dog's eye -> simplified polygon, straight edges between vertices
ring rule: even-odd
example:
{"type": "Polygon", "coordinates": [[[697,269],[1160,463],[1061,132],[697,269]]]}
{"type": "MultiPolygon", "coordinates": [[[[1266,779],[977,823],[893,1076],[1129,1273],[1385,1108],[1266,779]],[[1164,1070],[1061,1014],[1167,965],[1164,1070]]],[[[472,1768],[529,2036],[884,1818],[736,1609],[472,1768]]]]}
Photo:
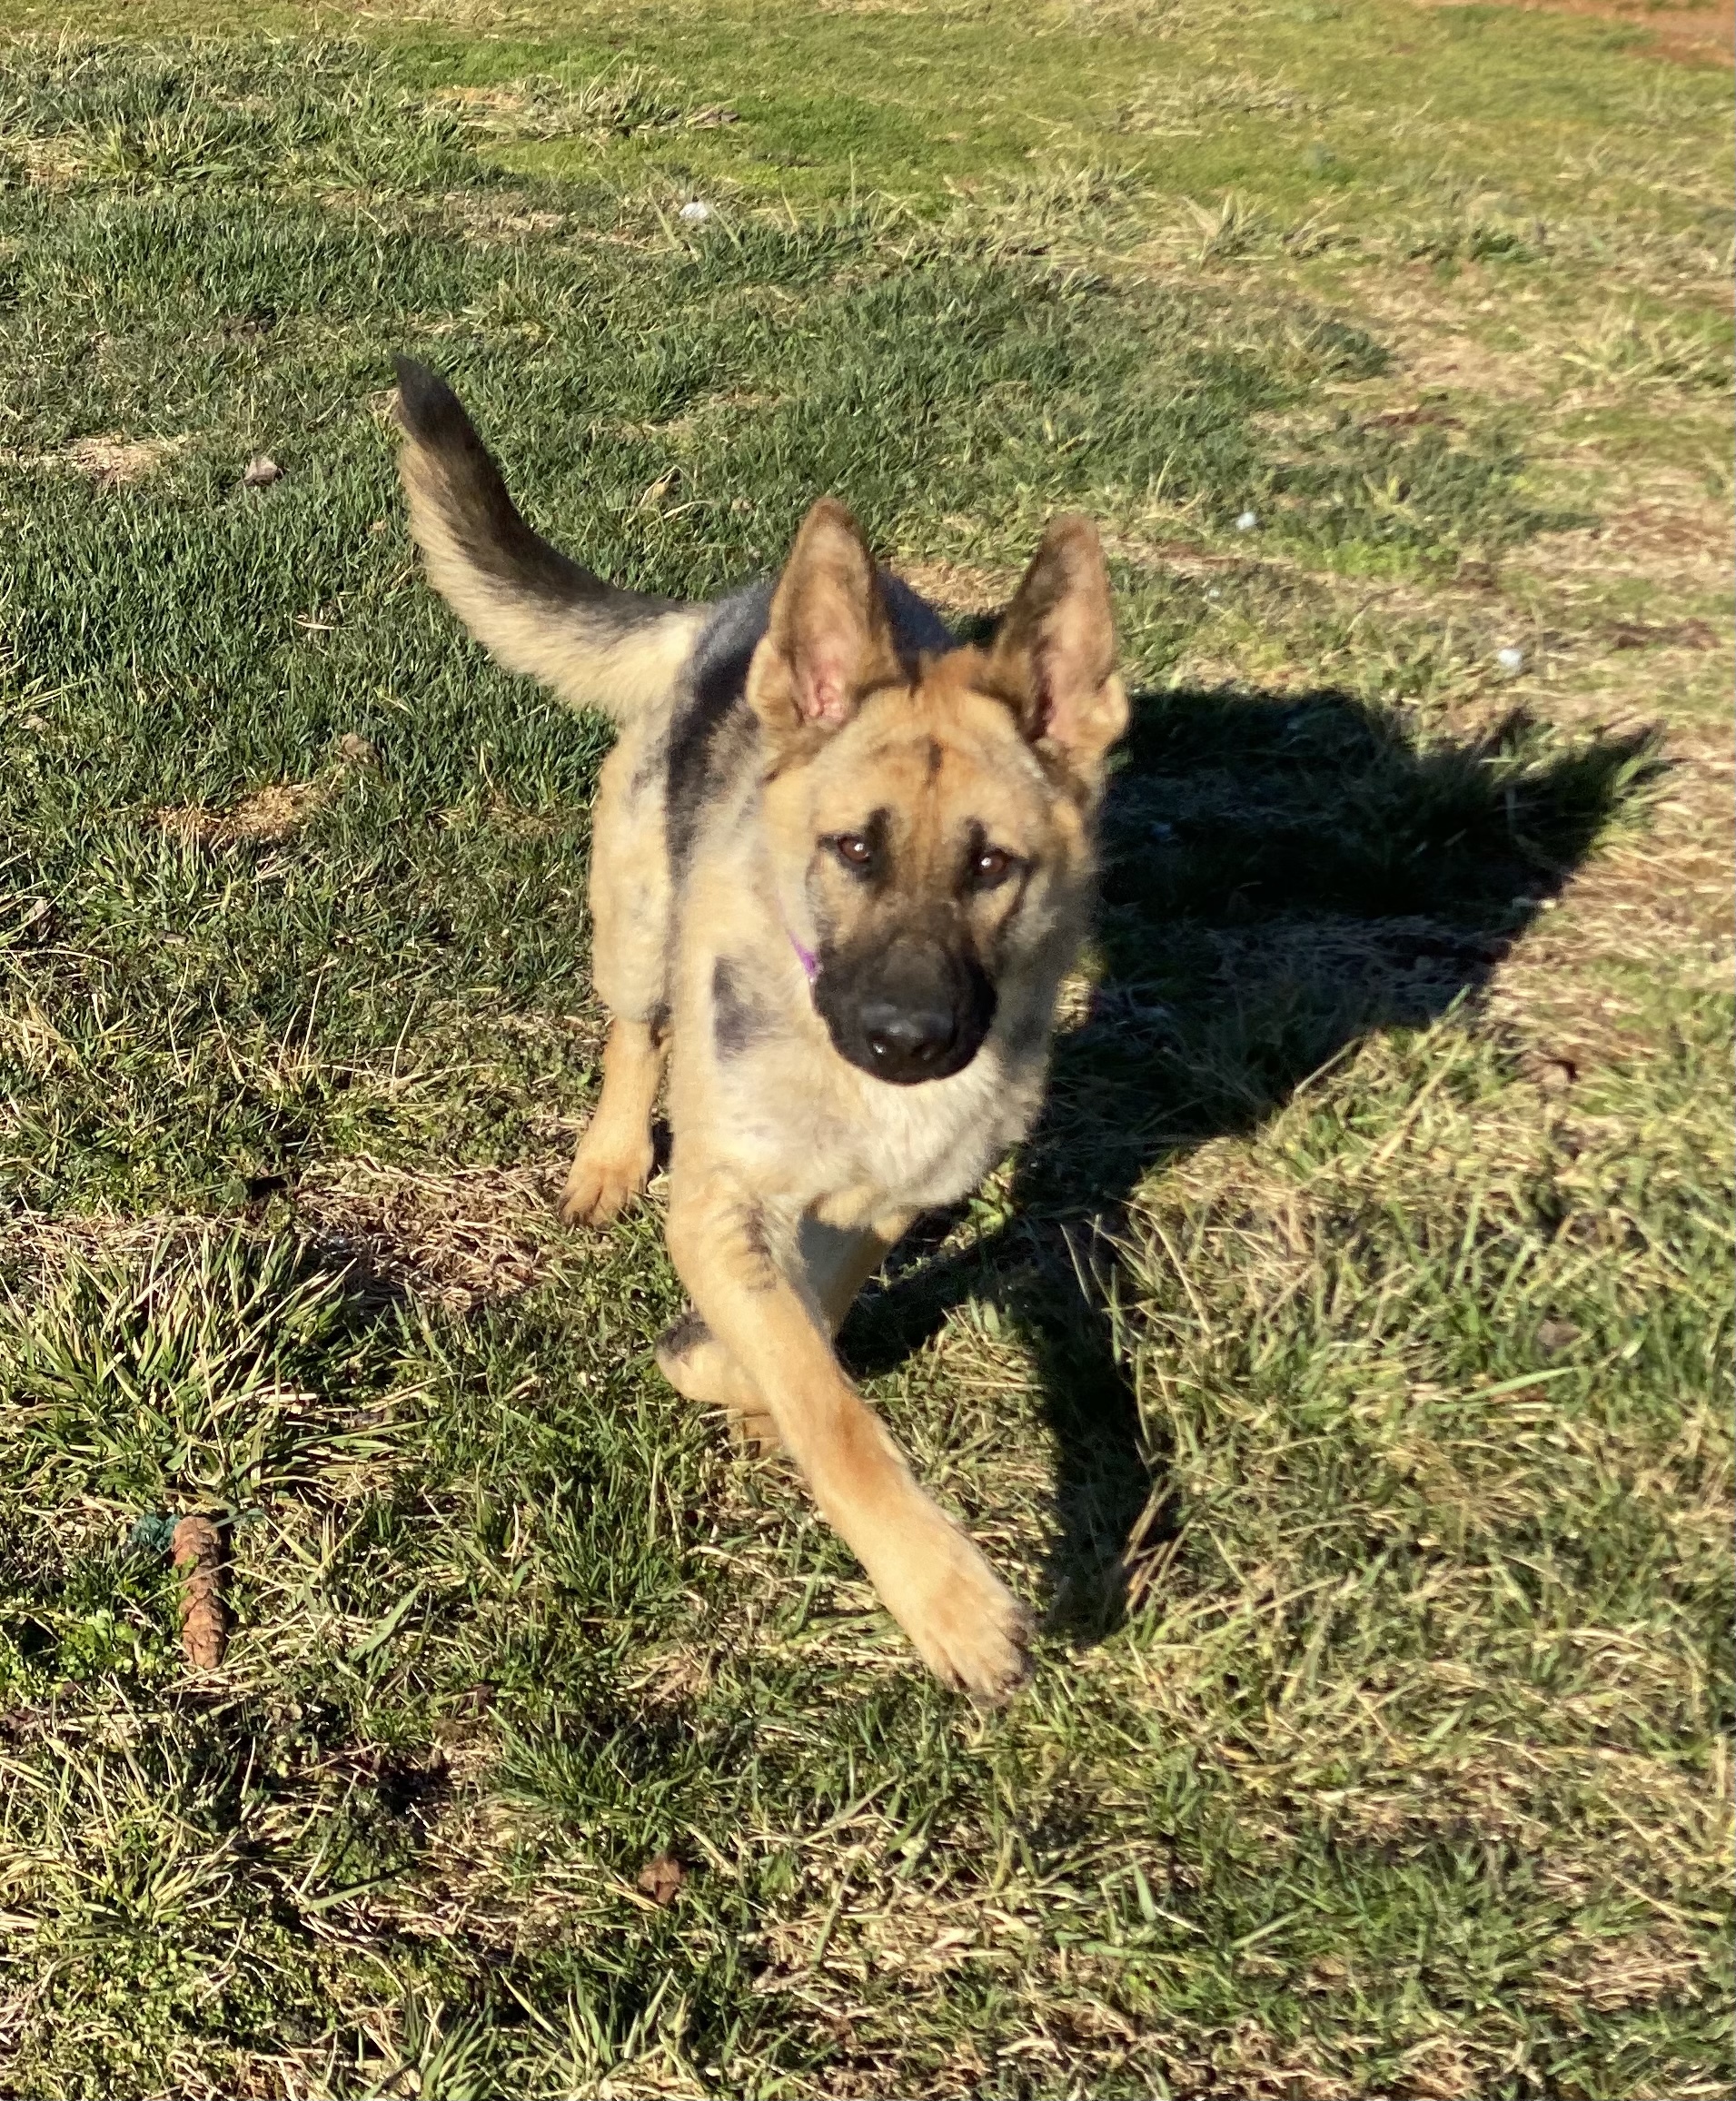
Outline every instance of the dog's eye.
{"type": "Polygon", "coordinates": [[[1006,879],[1013,866],[1012,857],[998,847],[989,847],[982,849],[972,857],[969,872],[972,887],[978,889],[989,889],[997,887],[1006,879]]]}
{"type": "Polygon", "coordinates": [[[864,870],[873,859],[873,847],[868,839],[860,835],[846,834],[836,836],[831,841],[834,850],[846,865],[854,870],[864,870]]]}

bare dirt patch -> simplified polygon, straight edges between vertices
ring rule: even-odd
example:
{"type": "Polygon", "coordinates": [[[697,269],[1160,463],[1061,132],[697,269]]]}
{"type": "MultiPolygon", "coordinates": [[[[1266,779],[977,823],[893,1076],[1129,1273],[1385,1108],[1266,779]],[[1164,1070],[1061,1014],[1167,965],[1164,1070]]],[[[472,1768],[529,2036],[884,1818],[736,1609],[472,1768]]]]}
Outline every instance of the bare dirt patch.
{"type": "Polygon", "coordinates": [[[1645,32],[1644,42],[1634,46],[1633,55],[1691,64],[1731,65],[1736,55],[1736,10],[1728,0],[1717,0],[1706,6],[1649,5],[1646,0],[1500,0],[1522,11],[1556,13],[1624,25],[1645,32]]]}
{"type": "Polygon", "coordinates": [[[179,832],[184,838],[199,838],[211,847],[283,847],[327,798],[320,781],[275,781],[267,788],[259,788],[225,809],[209,809],[196,802],[183,809],[159,809],[158,821],[166,832],[179,832]]]}
{"type": "Polygon", "coordinates": [[[243,797],[226,810],[214,810],[203,806],[163,809],[157,814],[164,828],[212,844],[281,845],[293,836],[314,808],[325,800],[330,789],[322,782],[286,782],[268,785],[243,797]]]}
{"type": "Polygon", "coordinates": [[[483,1303],[517,1296],[540,1280],[559,1232],[552,1208],[552,1180],[540,1169],[478,1169],[419,1174],[362,1155],[310,1169],[294,1192],[297,1214],[382,1283],[434,1300],[451,1312],[466,1312],[483,1303]]]}
{"type": "Polygon", "coordinates": [[[157,471],[180,450],[184,441],[158,439],[131,440],[111,436],[93,436],[74,441],[66,451],[64,460],[104,488],[125,486],[144,480],[157,471]]]}
{"type": "Polygon", "coordinates": [[[271,846],[287,843],[317,810],[332,800],[351,773],[372,768],[380,762],[379,749],[369,738],[350,731],[335,741],[332,763],[321,774],[310,779],[264,784],[243,794],[224,808],[198,805],[158,808],[157,818],[165,829],[213,846],[244,845],[271,846]]]}
{"type": "Polygon", "coordinates": [[[185,447],[186,438],[131,439],[118,433],[98,433],[78,439],[58,451],[32,454],[5,451],[0,455],[7,463],[41,470],[72,470],[104,490],[130,486],[149,479],[185,447]]]}
{"type": "Polygon", "coordinates": [[[440,200],[445,215],[469,240],[507,242],[548,238],[567,229],[572,222],[570,213],[531,206],[521,192],[484,193],[451,192],[440,200]]]}
{"type": "Polygon", "coordinates": [[[1407,378],[1423,392],[1449,390],[1471,391],[1493,401],[1522,401],[1541,399],[1545,391],[1534,356],[1519,357],[1496,352],[1468,335],[1453,334],[1405,354],[1404,363],[1407,378]]]}
{"type": "Polygon", "coordinates": [[[1017,572],[997,570],[941,560],[929,561],[899,561],[897,571],[926,600],[954,615],[997,611],[1010,598],[1018,581],[1017,572]]]}
{"type": "Polygon", "coordinates": [[[1727,1],[1710,8],[1665,8],[1649,12],[1642,9],[1611,9],[1612,17],[1630,21],[1646,29],[1648,39],[1640,55],[1670,59],[1681,63],[1731,66],[1736,53],[1736,10],[1727,1]]]}
{"type": "Polygon", "coordinates": [[[1730,570],[1731,528],[1728,504],[1709,498],[1685,477],[1657,470],[1644,477],[1642,486],[1612,487],[1598,506],[1602,514],[1594,525],[1536,537],[1515,554],[1509,566],[1559,581],[1643,576],[1658,589],[1654,619],[1673,611],[1675,600],[1685,592],[1726,594],[1730,570]]]}

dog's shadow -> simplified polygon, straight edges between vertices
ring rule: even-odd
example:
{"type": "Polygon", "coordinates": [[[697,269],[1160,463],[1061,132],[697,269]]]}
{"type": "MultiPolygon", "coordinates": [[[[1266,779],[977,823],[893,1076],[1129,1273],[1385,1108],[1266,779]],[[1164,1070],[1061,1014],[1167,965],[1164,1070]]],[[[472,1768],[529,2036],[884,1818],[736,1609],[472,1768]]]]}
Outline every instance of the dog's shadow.
{"type": "Polygon", "coordinates": [[[1496,965],[1588,852],[1608,816],[1654,762],[1647,737],[1599,738],[1565,750],[1518,711],[1471,743],[1409,734],[1398,718],[1334,690],[1289,696],[1176,691],[1141,695],[1105,809],[1096,988],[1087,1015],[1057,1036],[1047,1113],[1016,1164],[1008,1213],[971,1237],[969,1207],[923,1223],[852,1311],[839,1343],[850,1367],[868,1377],[891,1370],[937,1333],[951,1310],[968,1301],[992,1304],[1031,1350],[1056,1449],[1056,1528],[1047,1581],[1049,1623],[1087,1641],[1112,1629],[1126,1613],[1130,1577],[1179,1525],[1157,1431],[1143,1420],[1114,1334],[1114,1249],[1133,1190],[1167,1159],[1219,1135],[1251,1132],[1334,1055],[1377,1029],[1424,1026],[1484,986],[1496,965]]]}

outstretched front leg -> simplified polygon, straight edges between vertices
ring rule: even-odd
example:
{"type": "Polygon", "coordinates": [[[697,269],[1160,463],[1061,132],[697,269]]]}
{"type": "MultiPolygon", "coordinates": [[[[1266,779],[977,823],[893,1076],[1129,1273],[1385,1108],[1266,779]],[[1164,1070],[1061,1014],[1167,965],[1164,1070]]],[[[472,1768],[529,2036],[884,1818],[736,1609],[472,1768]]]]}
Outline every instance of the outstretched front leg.
{"type": "Polygon", "coordinates": [[[800,1273],[797,1231],[780,1223],[728,1171],[684,1168],[677,1154],[668,1242],[676,1266],[708,1328],[751,1388],[810,1487],[820,1511],[858,1554],[885,1603],[941,1681],[992,1701],[1006,1698],[1028,1673],[1029,1617],[974,1545],[919,1487],[879,1418],[854,1391],[832,1352],[828,1312],[791,1278],[800,1273]]]}
{"type": "Polygon", "coordinates": [[[654,1161],[651,1122],[666,1051],[666,1028],[657,1022],[617,1019],[611,1023],[603,1055],[603,1085],[598,1105],[580,1141],[559,1206],[559,1215],[568,1224],[603,1225],[614,1218],[630,1200],[645,1190],[654,1161]]]}
{"type": "MultiPolygon", "coordinates": [[[[697,1313],[689,1311],[665,1331],[656,1346],[657,1362],[670,1384],[690,1401],[724,1409],[750,1452],[769,1452],[780,1449],[781,1438],[756,1388],[697,1313]]],[[[915,1214],[904,1209],[885,1214],[865,1228],[850,1230],[828,1226],[810,1217],[803,1219],[797,1238],[799,1283],[822,1317],[828,1335],[835,1337],[857,1295],[907,1230],[915,1214]]]]}

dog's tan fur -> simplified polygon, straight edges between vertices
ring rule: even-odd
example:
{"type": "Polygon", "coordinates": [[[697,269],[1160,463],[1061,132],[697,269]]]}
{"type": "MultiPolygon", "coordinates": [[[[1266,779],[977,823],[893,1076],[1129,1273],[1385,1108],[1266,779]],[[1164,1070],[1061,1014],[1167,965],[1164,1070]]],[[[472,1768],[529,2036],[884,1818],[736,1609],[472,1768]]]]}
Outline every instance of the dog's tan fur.
{"type": "Polygon", "coordinates": [[[529,535],[458,405],[429,373],[403,367],[401,413],[412,523],[435,585],[501,660],[615,717],[621,733],[600,780],[591,875],[595,985],[611,1014],[601,1097],[575,1155],[561,1208],[570,1222],[601,1225],[644,1188],[651,1165],[650,1119],[666,1064],[671,1132],[668,1246],[696,1310],[659,1344],[659,1363],[684,1395],[729,1409],[760,1442],[782,1444],[929,1666],[945,1681],[991,1700],[1009,1692],[1027,1670],[1027,1617],[975,1547],[918,1486],[896,1445],[840,1368],[831,1341],[857,1292],[919,1211],[957,1200],[1027,1130],[1040,1103],[1058,984],[1080,944],[1093,886],[1093,824],[1105,752],[1125,726],[1106,574],[1094,528],[1078,518],[1052,525],[991,647],[958,649],[916,595],[878,571],[848,513],[828,500],[809,512],[771,597],[698,608],[615,593],[529,535]],[[853,970],[873,973],[903,942],[916,954],[968,957],[971,981],[992,987],[992,1019],[960,1068],[917,1084],[888,1084],[844,1044],[853,970]],[[869,839],[876,880],[840,857],[869,839]]]}
{"type": "Polygon", "coordinates": [[[619,719],[656,706],[672,689],[704,618],[703,606],[680,606],[605,641],[578,625],[548,619],[545,603],[478,566],[463,538],[464,515],[454,483],[464,464],[430,448],[409,444],[402,450],[400,465],[414,532],[430,580],[474,634],[506,669],[538,679],[575,705],[602,708],[619,719]]]}

